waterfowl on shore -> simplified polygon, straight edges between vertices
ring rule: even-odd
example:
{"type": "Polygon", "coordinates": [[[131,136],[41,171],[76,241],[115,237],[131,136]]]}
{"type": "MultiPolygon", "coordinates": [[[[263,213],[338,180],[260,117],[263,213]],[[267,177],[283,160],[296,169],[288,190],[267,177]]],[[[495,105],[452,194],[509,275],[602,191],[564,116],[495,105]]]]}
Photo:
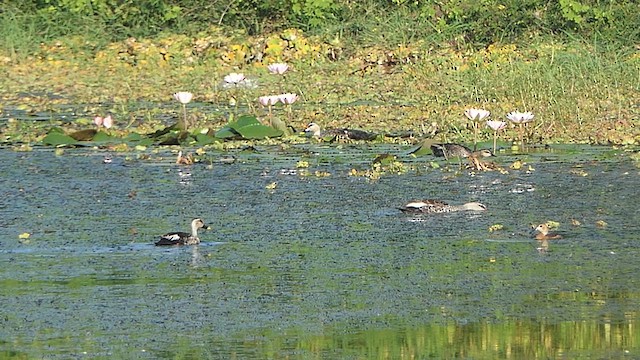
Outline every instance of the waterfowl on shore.
{"type": "Polygon", "coordinates": [[[561,239],[562,237],[561,235],[554,232],[551,232],[549,226],[545,223],[544,223],[537,226],[534,231],[537,232],[535,238],[537,240],[546,240],[561,239]]]}
{"type": "Polygon", "coordinates": [[[191,233],[181,232],[173,232],[162,235],[159,240],[154,244],[157,246],[188,245],[195,245],[200,243],[197,232],[201,228],[207,228],[203,220],[198,218],[192,220],[191,225],[191,233]]]}
{"type": "Polygon", "coordinates": [[[459,211],[465,211],[469,210],[474,211],[482,211],[487,210],[486,206],[478,202],[472,202],[461,205],[450,205],[445,202],[437,200],[421,200],[410,202],[403,207],[399,208],[402,212],[415,214],[434,213],[443,213],[459,211]]]}
{"type": "Polygon", "coordinates": [[[304,132],[307,136],[311,136],[321,138],[339,139],[346,140],[346,139],[353,140],[374,140],[377,136],[377,134],[367,132],[362,130],[342,128],[343,129],[328,129],[322,130],[318,124],[312,122],[308,124],[308,125],[304,132]]]}
{"type": "Polygon", "coordinates": [[[434,156],[439,157],[444,157],[447,159],[452,157],[465,158],[472,156],[478,158],[495,156],[490,150],[484,149],[473,151],[467,147],[463,145],[452,143],[444,143],[442,144],[433,144],[430,146],[434,156]]]}

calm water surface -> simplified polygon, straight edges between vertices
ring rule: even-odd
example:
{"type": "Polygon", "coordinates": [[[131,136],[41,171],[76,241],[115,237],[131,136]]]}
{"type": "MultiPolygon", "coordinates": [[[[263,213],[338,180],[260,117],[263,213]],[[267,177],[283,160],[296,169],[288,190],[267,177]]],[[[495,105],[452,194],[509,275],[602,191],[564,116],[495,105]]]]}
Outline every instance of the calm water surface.
{"type": "Polygon", "coordinates": [[[385,145],[366,147],[302,146],[283,151],[276,147],[258,148],[258,153],[237,153],[234,164],[219,163],[228,153],[209,152],[211,163],[187,167],[174,164],[175,153],[149,152],[150,159],[138,159],[135,154],[113,154],[112,164],[103,164],[104,151],[74,149],[56,157],[51,148],[24,153],[0,150],[3,175],[0,179],[0,302],[0,358],[170,358],[187,359],[346,358],[466,358],[470,359],[575,358],[640,358],[640,331],[636,328],[640,306],[640,218],[637,208],[638,168],[627,155],[612,149],[587,147],[571,152],[540,152],[529,155],[502,155],[497,161],[506,168],[517,159],[526,160],[525,169],[479,173],[459,172],[457,162],[439,169],[428,168],[429,156],[417,159],[405,156],[407,149],[385,145]],[[419,218],[403,215],[396,208],[411,199],[438,198],[455,204],[478,200],[490,207],[488,212],[444,214],[419,218]],[[202,217],[213,229],[200,234],[204,244],[195,247],[157,248],[152,245],[160,233],[177,230],[186,231],[192,217],[202,217]],[[395,152],[409,169],[404,175],[386,174],[376,181],[349,175],[350,169],[367,170],[377,153],[395,152]],[[564,238],[544,245],[531,239],[531,225],[550,220],[559,222],[564,238]],[[295,164],[307,160],[311,176],[302,176],[295,164]],[[489,232],[489,226],[504,225],[504,230],[489,232]],[[315,171],[328,172],[330,176],[315,176],[315,171]]]}

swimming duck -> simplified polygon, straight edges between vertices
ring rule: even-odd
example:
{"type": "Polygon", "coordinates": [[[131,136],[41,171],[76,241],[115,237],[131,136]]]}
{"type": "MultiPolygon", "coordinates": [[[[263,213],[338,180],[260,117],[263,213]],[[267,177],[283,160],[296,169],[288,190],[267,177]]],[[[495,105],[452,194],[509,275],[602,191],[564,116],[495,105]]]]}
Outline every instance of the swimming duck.
{"type": "Polygon", "coordinates": [[[562,237],[561,235],[550,231],[550,230],[549,226],[545,223],[539,225],[534,229],[537,233],[535,237],[536,240],[546,240],[561,239],[562,237]]]}
{"type": "Polygon", "coordinates": [[[441,144],[433,144],[430,146],[434,156],[439,157],[445,157],[446,160],[451,157],[466,158],[472,156],[479,158],[484,157],[489,157],[494,156],[492,152],[486,149],[482,149],[477,151],[472,151],[467,147],[463,145],[452,143],[445,143],[441,144]]]}
{"type": "Polygon", "coordinates": [[[377,134],[367,132],[362,130],[342,128],[343,129],[327,129],[323,131],[318,124],[312,122],[308,124],[308,125],[304,132],[307,136],[311,136],[321,138],[340,139],[344,140],[346,139],[355,140],[374,140],[377,136],[377,134]]]}
{"type": "Polygon", "coordinates": [[[443,213],[468,210],[477,211],[482,211],[487,210],[486,206],[477,202],[472,202],[461,205],[450,205],[445,202],[437,200],[421,200],[419,201],[413,201],[407,204],[403,207],[399,208],[402,212],[407,213],[419,214],[426,213],[443,213]]]}
{"type": "Polygon", "coordinates": [[[197,230],[201,228],[207,228],[203,220],[198,218],[192,220],[191,225],[191,233],[181,232],[174,232],[165,234],[160,237],[160,240],[155,243],[156,246],[186,245],[195,245],[200,243],[200,239],[199,239],[197,234],[197,230]]]}

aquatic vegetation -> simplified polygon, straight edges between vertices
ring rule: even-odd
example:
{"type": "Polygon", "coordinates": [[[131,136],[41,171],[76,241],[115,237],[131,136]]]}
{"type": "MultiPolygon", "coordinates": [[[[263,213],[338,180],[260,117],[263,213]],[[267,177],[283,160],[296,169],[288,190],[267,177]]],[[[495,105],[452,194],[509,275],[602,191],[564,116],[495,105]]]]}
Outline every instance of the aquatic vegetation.
{"type": "Polygon", "coordinates": [[[520,146],[523,151],[525,147],[524,136],[524,126],[529,122],[533,121],[534,117],[533,113],[529,112],[522,112],[514,111],[507,114],[506,117],[512,122],[517,125],[519,129],[520,141],[520,146]]]}
{"type": "Polygon", "coordinates": [[[232,121],[219,130],[215,134],[215,138],[222,139],[260,139],[278,137],[283,135],[283,131],[262,124],[257,120],[255,116],[248,115],[244,115],[239,117],[236,121],[232,121]]]}
{"type": "Polygon", "coordinates": [[[490,111],[482,109],[478,109],[472,108],[465,110],[465,116],[473,122],[474,132],[474,150],[478,149],[477,148],[479,123],[486,118],[490,116],[490,111]]]}
{"type": "Polygon", "coordinates": [[[111,115],[112,114],[110,114],[105,117],[98,116],[94,117],[94,124],[95,124],[99,127],[103,127],[107,129],[110,129],[113,125],[113,119],[111,115]]]}
{"type": "Polygon", "coordinates": [[[281,75],[285,73],[289,68],[289,65],[285,63],[274,63],[267,66],[267,68],[271,74],[276,74],[281,75]]]}
{"type": "Polygon", "coordinates": [[[223,77],[223,79],[226,85],[226,87],[234,87],[238,86],[247,80],[244,74],[240,73],[231,73],[227,75],[223,77]]]}
{"type": "Polygon", "coordinates": [[[183,129],[187,130],[189,128],[189,124],[187,116],[186,104],[187,104],[192,101],[193,95],[193,94],[189,92],[182,91],[173,94],[173,97],[182,104],[183,112],[183,129]]]}
{"type": "Polygon", "coordinates": [[[491,128],[494,132],[493,143],[493,153],[495,154],[497,146],[497,137],[498,131],[503,129],[507,126],[506,122],[493,120],[488,120],[487,122],[487,126],[491,128]]]}

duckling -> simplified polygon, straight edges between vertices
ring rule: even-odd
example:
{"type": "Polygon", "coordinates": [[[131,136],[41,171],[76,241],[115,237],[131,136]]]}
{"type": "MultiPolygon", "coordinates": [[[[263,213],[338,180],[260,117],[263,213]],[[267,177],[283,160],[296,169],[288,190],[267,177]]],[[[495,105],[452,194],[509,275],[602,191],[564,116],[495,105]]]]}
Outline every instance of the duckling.
{"type": "Polygon", "coordinates": [[[318,124],[312,122],[308,124],[308,125],[304,132],[307,136],[311,136],[321,138],[327,138],[332,140],[337,139],[362,140],[374,140],[377,136],[377,134],[367,132],[362,130],[342,128],[343,129],[327,129],[323,131],[318,124]]]}
{"type": "Polygon", "coordinates": [[[185,245],[195,245],[200,243],[200,239],[198,238],[197,231],[198,229],[203,228],[207,229],[207,227],[202,219],[197,218],[192,220],[191,225],[191,233],[181,232],[174,232],[165,234],[161,236],[159,240],[154,244],[157,246],[185,245]]]}
{"type": "Polygon", "coordinates": [[[541,240],[541,241],[557,239],[561,239],[562,237],[561,235],[554,232],[551,232],[549,226],[545,223],[539,225],[534,229],[537,233],[535,237],[536,240],[541,240]]]}
{"type": "Polygon", "coordinates": [[[403,207],[399,208],[402,212],[407,213],[419,214],[428,213],[445,213],[450,212],[471,210],[472,211],[482,211],[487,210],[486,206],[478,202],[472,202],[461,205],[450,205],[445,202],[437,200],[424,200],[420,201],[413,201],[407,204],[403,207]]]}

